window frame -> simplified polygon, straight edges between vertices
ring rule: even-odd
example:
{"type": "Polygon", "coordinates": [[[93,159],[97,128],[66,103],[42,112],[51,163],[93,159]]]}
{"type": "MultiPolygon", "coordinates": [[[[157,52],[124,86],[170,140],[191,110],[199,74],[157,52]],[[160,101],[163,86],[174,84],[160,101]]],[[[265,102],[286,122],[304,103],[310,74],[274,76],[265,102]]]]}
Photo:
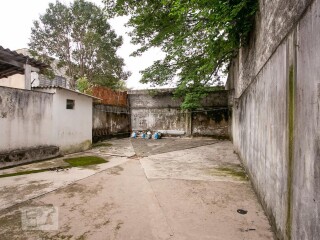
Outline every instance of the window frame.
{"type": "Polygon", "coordinates": [[[75,108],[75,100],[71,99],[66,99],[66,109],[69,110],[74,110],[75,108]]]}

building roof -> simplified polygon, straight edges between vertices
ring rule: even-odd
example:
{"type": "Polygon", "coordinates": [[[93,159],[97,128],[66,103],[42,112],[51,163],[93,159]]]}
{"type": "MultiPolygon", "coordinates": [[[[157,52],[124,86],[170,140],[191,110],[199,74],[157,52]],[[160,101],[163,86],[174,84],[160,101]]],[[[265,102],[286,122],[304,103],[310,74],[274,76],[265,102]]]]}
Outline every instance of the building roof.
{"type": "Polygon", "coordinates": [[[31,65],[34,69],[40,70],[48,67],[48,65],[39,61],[35,60],[35,59],[25,55],[17,53],[16,51],[11,51],[10,49],[6,49],[1,46],[0,47],[0,78],[8,77],[15,74],[24,74],[24,65],[27,64],[31,65]]]}
{"type": "Polygon", "coordinates": [[[90,95],[80,92],[66,88],[59,86],[35,86],[37,87],[32,87],[32,89],[61,89],[66,90],[71,92],[76,93],[80,95],[85,95],[83,96],[89,97],[96,100],[101,100],[103,99],[90,95]]]}

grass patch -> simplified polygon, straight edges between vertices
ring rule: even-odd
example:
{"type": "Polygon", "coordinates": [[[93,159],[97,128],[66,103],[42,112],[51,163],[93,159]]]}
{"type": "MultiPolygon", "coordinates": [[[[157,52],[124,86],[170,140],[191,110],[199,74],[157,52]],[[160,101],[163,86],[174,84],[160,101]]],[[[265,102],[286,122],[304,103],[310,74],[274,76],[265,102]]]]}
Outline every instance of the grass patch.
{"type": "Polygon", "coordinates": [[[59,171],[70,168],[71,167],[77,167],[95,165],[108,162],[108,161],[102,158],[94,156],[81,156],[83,157],[79,157],[64,159],[64,161],[68,163],[71,166],[61,166],[57,167],[40,169],[34,170],[23,171],[14,173],[11,173],[0,175],[0,178],[10,177],[24,175],[49,171],[59,171]]]}
{"type": "Polygon", "coordinates": [[[112,146],[112,144],[107,142],[100,142],[92,144],[92,148],[104,147],[108,147],[112,146]]]}
{"type": "Polygon", "coordinates": [[[30,174],[43,172],[48,171],[53,171],[57,169],[62,170],[60,169],[70,168],[65,166],[63,167],[55,168],[51,168],[41,169],[25,171],[13,173],[6,174],[0,175],[0,178],[10,177],[24,175],[30,174]]]}
{"type": "Polygon", "coordinates": [[[65,159],[63,160],[68,163],[73,167],[87,166],[92,165],[100,164],[108,162],[108,161],[102,158],[94,156],[84,156],[80,157],[77,157],[65,159]]]}
{"type": "Polygon", "coordinates": [[[235,169],[227,167],[219,167],[214,169],[217,171],[234,177],[236,177],[242,180],[248,180],[248,179],[247,175],[245,171],[241,169],[235,169]]]}

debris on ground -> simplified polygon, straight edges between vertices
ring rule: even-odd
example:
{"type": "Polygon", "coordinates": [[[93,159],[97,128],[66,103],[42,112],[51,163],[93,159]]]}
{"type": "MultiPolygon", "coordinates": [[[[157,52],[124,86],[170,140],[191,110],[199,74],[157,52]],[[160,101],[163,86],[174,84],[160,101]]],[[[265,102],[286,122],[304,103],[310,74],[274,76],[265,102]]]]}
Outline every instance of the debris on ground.
{"type": "Polygon", "coordinates": [[[248,211],[247,210],[239,209],[237,211],[238,213],[243,215],[247,214],[248,211]]]}

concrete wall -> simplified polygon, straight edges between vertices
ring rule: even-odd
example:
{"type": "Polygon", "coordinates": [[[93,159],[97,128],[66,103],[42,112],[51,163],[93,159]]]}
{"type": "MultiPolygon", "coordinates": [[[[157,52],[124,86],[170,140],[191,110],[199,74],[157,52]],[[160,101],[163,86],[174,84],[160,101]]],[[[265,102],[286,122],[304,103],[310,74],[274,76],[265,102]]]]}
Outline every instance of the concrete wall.
{"type": "Polygon", "coordinates": [[[53,117],[52,130],[52,137],[54,142],[59,146],[62,153],[70,153],[79,151],[83,151],[89,148],[92,142],[92,107],[93,101],[91,97],[63,88],[43,87],[37,87],[36,91],[48,93],[52,93],[53,95],[52,113],[53,117]],[[75,105],[74,109],[67,109],[66,106],[67,99],[73,100],[75,101],[75,105]]]}
{"type": "Polygon", "coordinates": [[[293,136],[294,140],[292,143],[292,176],[291,180],[292,188],[292,223],[292,235],[297,239],[320,239],[320,40],[320,1],[316,0],[308,10],[306,14],[301,20],[296,28],[297,45],[295,49],[296,51],[296,70],[294,86],[293,107],[293,136]]]}
{"type": "Polygon", "coordinates": [[[56,144],[51,137],[52,126],[53,94],[36,92],[25,90],[16,89],[4,87],[0,87],[0,167],[12,165],[17,163],[30,161],[30,157],[35,160],[50,156],[55,156],[57,152],[55,148],[49,148],[49,151],[45,148],[56,144]],[[49,152],[53,149],[53,152],[49,152]]]}
{"type": "Polygon", "coordinates": [[[243,93],[248,86],[256,77],[271,56],[276,50],[281,42],[292,30],[292,29],[313,0],[259,0],[260,10],[256,16],[256,27],[252,34],[249,47],[243,48],[239,51],[238,59],[239,61],[239,74],[236,80],[235,96],[238,97],[243,93]]]}
{"type": "Polygon", "coordinates": [[[94,87],[92,90],[92,95],[101,99],[102,99],[98,104],[94,104],[93,109],[93,125],[92,134],[94,142],[115,137],[119,138],[124,137],[130,136],[131,129],[130,114],[128,103],[128,99],[127,92],[114,91],[108,88],[102,87],[94,87]]]}
{"type": "Polygon", "coordinates": [[[157,90],[141,90],[128,92],[131,117],[132,130],[143,131],[147,130],[156,131],[160,131],[168,135],[191,135],[203,136],[228,137],[228,113],[227,104],[228,96],[226,91],[218,91],[212,93],[202,101],[203,108],[192,112],[185,112],[180,109],[181,99],[177,99],[173,98],[173,90],[167,89],[157,90]]]}
{"type": "Polygon", "coordinates": [[[60,153],[70,153],[85,150],[90,147],[92,140],[92,98],[68,90],[51,88],[34,91],[15,89],[14,88],[0,87],[0,168],[3,167],[47,158],[56,156],[60,153]],[[66,109],[66,99],[70,99],[75,100],[75,109],[66,109]]]}
{"type": "Polygon", "coordinates": [[[53,138],[56,143],[60,148],[61,152],[66,153],[70,153],[74,152],[87,150],[91,146],[92,140],[92,98],[70,91],[63,89],[58,88],[53,96],[53,135],[52,133],[53,138]],[[75,105],[74,109],[66,109],[66,103],[67,99],[75,100],[75,105]]]}
{"type": "Polygon", "coordinates": [[[225,138],[228,137],[228,128],[229,114],[229,110],[226,108],[220,108],[222,109],[216,108],[218,109],[206,110],[207,111],[192,112],[192,135],[197,136],[204,136],[221,137],[225,138]]]}
{"type": "Polygon", "coordinates": [[[0,151],[18,149],[16,148],[31,147],[41,145],[49,145],[53,143],[50,137],[46,136],[51,136],[52,120],[52,111],[53,107],[52,104],[53,94],[45,93],[41,93],[4,87],[0,87],[0,127],[1,131],[0,146],[0,151]]]}
{"type": "Polygon", "coordinates": [[[257,17],[257,26],[251,37],[250,46],[240,50],[238,57],[232,62],[227,87],[234,98],[229,102],[233,107],[232,130],[232,136],[235,148],[245,165],[251,177],[255,188],[275,229],[279,239],[320,239],[320,142],[319,121],[320,97],[320,72],[319,68],[320,56],[319,52],[320,26],[319,16],[320,12],[320,0],[310,1],[260,1],[260,12],[257,17]]]}
{"type": "Polygon", "coordinates": [[[129,137],[131,129],[130,126],[130,116],[128,107],[113,106],[101,104],[93,104],[93,113],[92,117],[93,121],[93,131],[92,129],[93,142],[110,138],[115,137],[129,137]]]}

